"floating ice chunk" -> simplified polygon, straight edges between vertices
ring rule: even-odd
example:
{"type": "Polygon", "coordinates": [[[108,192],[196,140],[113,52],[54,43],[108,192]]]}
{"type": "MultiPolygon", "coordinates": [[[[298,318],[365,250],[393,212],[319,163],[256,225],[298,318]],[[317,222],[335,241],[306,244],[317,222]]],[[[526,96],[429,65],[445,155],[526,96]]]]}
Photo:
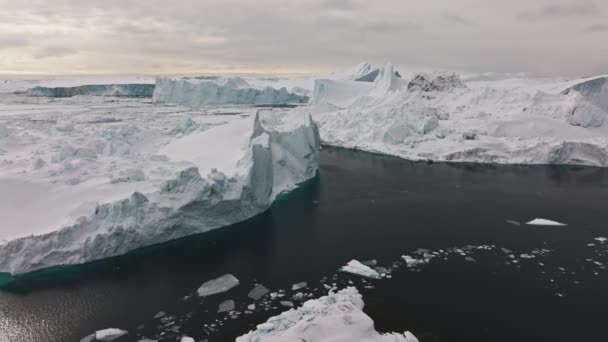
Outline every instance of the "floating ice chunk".
{"type": "Polygon", "coordinates": [[[157,340],[147,339],[148,338],[137,341],[139,342],[157,342],[157,340]]]}
{"type": "Polygon", "coordinates": [[[566,226],[566,224],[560,223],[558,222],[545,219],[544,219],[537,218],[533,220],[526,223],[528,225],[551,226],[566,226]]]}
{"type": "Polygon", "coordinates": [[[466,261],[471,262],[476,262],[477,260],[475,258],[468,256],[464,258],[466,261]]]}
{"type": "Polygon", "coordinates": [[[375,330],[373,320],[362,311],[364,304],[361,297],[356,288],[349,287],[336,293],[330,292],[327,296],[305,302],[301,307],[289,310],[269,319],[265,323],[257,325],[256,330],[237,338],[235,342],[261,342],[314,341],[321,342],[325,341],[346,342],[418,342],[414,335],[408,332],[401,334],[380,334],[375,330]]]}
{"type": "Polygon", "coordinates": [[[512,225],[519,226],[522,224],[518,221],[512,220],[507,220],[506,222],[512,225]]]}
{"type": "Polygon", "coordinates": [[[247,309],[252,311],[256,309],[256,305],[255,304],[251,304],[247,306],[247,309]]]}
{"type": "Polygon", "coordinates": [[[180,342],[195,342],[195,341],[192,337],[186,336],[182,336],[180,340],[180,342]]]}
{"type": "Polygon", "coordinates": [[[221,313],[231,311],[235,309],[235,304],[234,300],[227,300],[219,304],[218,313],[221,313]]]}
{"type": "Polygon", "coordinates": [[[153,319],[159,319],[167,315],[166,314],[166,313],[162,311],[159,312],[155,315],[154,315],[153,319]]]}
{"type": "Polygon", "coordinates": [[[292,290],[295,291],[299,290],[303,288],[305,288],[309,285],[305,282],[301,282],[292,285],[292,290]]]}
{"type": "Polygon", "coordinates": [[[341,268],[340,271],[358,275],[369,278],[376,279],[381,279],[380,275],[374,270],[358,261],[353,259],[346,265],[341,268]]]}
{"type": "Polygon", "coordinates": [[[411,268],[422,264],[426,264],[427,262],[426,260],[422,259],[417,259],[407,255],[402,256],[402,257],[406,263],[407,266],[411,268]]]}
{"type": "Polygon", "coordinates": [[[259,284],[253,288],[248,294],[249,295],[247,296],[256,301],[268,293],[269,291],[264,285],[260,284],[259,284]]]}
{"type": "Polygon", "coordinates": [[[197,294],[202,297],[224,292],[228,291],[239,284],[239,280],[231,274],[227,274],[215,279],[206,282],[197,290],[197,294]]]}
{"type": "Polygon", "coordinates": [[[281,301],[280,304],[287,307],[294,307],[294,306],[293,302],[289,301],[281,301]]]}
{"type": "Polygon", "coordinates": [[[95,340],[99,341],[108,342],[114,341],[116,339],[123,336],[128,334],[128,332],[124,330],[113,328],[110,328],[101,330],[95,332],[95,340]]]}
{"type": "Polygon", "coordinates": [[[601,243],[606,243],[604,242],[608,241],[608,238],[604,237],[600,237],[593,239],[601,243]]]}
{"type": "Polygon", "coordinates": [[[79,341],[81,342],[93,342],[95,339],[95,334],[93,334],[95,333],[91,334],[87,336],[86,336],[79,341]]]}

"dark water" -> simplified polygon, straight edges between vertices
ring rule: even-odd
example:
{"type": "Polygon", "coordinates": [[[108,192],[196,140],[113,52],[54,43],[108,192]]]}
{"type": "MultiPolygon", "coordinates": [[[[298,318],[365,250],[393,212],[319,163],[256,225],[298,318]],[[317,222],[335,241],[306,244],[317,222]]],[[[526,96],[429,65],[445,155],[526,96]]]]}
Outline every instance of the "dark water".
{"type": "Polygon", "coordinates": [[[394,272],[391,278],[373,282],[374,289],[364,288],[357,277],[340,274],[335,281],[340,287],[351,279],[360,289],[366,302],[365,311],[373,318],[379,331],[413,331],[422,342],[465,341],[608,341],[608,271],[592,261],[608,264],[608,246],[593,240],[599,236],[608,236],[608,171],[595,168],[565,167],[504,167],[415,163],[366,153],[326,148],[322,153],[321,177],[284,199],[271,210],[247,222],[199,236],[190,237],[113,259],[57,272],[46,272],[10,283],[0,290],[0,341],[76,341],[98,329],[116,327],[130,330],[130,336],[119,341],[136,341],[137,336],[155,337],[158,332],[152,316],[161,310],[179,317],[180,333],[163,335],[172,342],[182,333],[212,341],[230,341],[284,308],[279,308],[229,320],[209,337],[203,325],[216,319],[217,304],[224,299],[235,299],[240,309],[250,303],[245,296],[256,281],[272,289],[289,289],[294,282],[307,281],[319,296],[324,291],[318,280],[331,275],[350,259],[377,259],[381,265],[388,265],[420,247],[434,250],[471,245],[496,245],[495,249],[473,255],[478,262],[467,262],[460,256],[437,260],[415,272],[403,267],[394,272]],[[228,293],[204,300],[183,298],[192,294],[204,281],[232,272],[242,284],[228,293]],[[568,223],[568,227],[534,227],[509,225],[506,220],[527,221],[539,217],[568,223]],[[512,250],[517,255],[541,248],[552,250],[547,256],[511,263],[500,247],[512,250]],[[143,331],[135,328],[144,323],[143,331]]]}

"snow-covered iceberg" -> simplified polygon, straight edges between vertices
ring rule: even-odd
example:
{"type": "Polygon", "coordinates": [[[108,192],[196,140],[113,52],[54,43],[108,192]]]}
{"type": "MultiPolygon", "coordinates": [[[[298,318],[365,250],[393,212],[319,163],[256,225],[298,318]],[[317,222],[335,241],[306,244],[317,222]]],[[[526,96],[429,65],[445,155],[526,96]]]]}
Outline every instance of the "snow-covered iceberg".
{"type": "Polygon", "coordinates": [[[281,314],[270,318],[264,323],[258,325],[256,330],[237,338],[235,342],[285,342],[289,341],[328,342],[418,342],[417,338],[410,332],[399,334],[395,333],[381,334],[376,331],[372,319],[363,312],[364,303],[356,288],[350,287],[335,293],[331,292],[326,296],[305,302],[300,308],[292,309],[281,314]]]}
{"type": "Polygon", "coordinates": [[[574,80],[514,77],[464,80],[458,74],[442,72],[416,74],[402,78],[396,76],[394,69],[390,63],[381,70],[372,84],[356,85],[364,82],[322,80],[317,82],[310,107],[295,109],[304,113],[311,113],[319,126],[322,139],[325,144],[393,155],[413,160],[424,160],[518,164],[576,164],[608,166],[608,125],[605,118],[608,114],[608,78],[602,77],[574,80]]]}
{"type": "Polygon", "coordinates": [[[70,97],[78,95],[103,96],[134,97],[152,97],[155,89],[155,84],[101,84],[97,85],[85,85],[70,87],[47,87],[37,86],[26,91],[26,95],[31,96],[58,97],[70,97]]]}
{"type": "Polygon", "coordinates": [[[156,87],[154,92],[153,101],[156,103],[166,103],[193,106],[228,104],[243,104],[266,105],[279,104],[304,103],[308,102],[308,97],[297,93],[288,91],[285,87],[278,89],[273,88],[269,86],[263,87],[259,87],[252,85],[242,78],[238,77],[222,77],[215,79],[191,79],[159,77],[156,81],[156,87]]]}
{"type": "MultiPolygon", "coordinates": [[[[21,196],[23,201],[31,203],[13,222],[15,227],[3,227],[1,238],[10,240],[0,244],[0,271],[15,274],[24,273],[56,265],[78,264],[125,253],[133,249],[229,225],[246,219],[266,210],[279,194],[293,189],[299,184],[315,176],[318,170],[320,141],[317,127],[310,117],[288,112],[261,110],[255,115],[244,119],[238,119],[170,142],[149,158],[147,174],[158,173],[164,177],[141,181],[113,182],[109,179],[91,177],[94,170],[87,171],[88,180],[66,184],[46,183],[41,180],[29,185],[29,179],[5,178],[0,173],[0,186],[21,196]],[[33,216],[38,207],[44,215],[38,221],[23,216],[33,216]],[[92,200],[99,203],[94,207],[80,206],[92,200]],[[40,225],[36,230],[21,223],[40,225]],[[75,208],[80,215],[76,217],[69,215],[75,208]],[[23,236],[23,232],[37,232],[33,235],[23,236]]],[[[117,168],[116,163],[96,164],[96,151],[87,149],[73,150],[57,153],[56,158],[67,157],[69,168],[63,171],[68,173],[79,163],[86,162],[111,171],[117,168]]],[[[3,197],[6,201],[0,200],[0,211],[9,213],[3,205],[14,205],[15,201],[3,197]]],[[[144,134],[155,136],[156,132],[147,130],[144,134]]],[[[132,136],[134,127],[129,126],[128,136],[132,136]]],[[[67,132],[75,132],[74,127],[66,127],[67,132]]],[[[158,147],[145,145],[144,148],[153,150],[158,147]]],[[[20,171],[9,177],[19,177],[20,171]]]]}

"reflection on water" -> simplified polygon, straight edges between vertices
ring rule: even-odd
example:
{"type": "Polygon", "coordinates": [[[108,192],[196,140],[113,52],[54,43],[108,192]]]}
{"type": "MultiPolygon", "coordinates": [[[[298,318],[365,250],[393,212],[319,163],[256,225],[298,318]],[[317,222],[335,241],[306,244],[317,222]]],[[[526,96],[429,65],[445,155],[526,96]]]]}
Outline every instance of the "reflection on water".
{"type": "MultiPolygon", "coordinates": [[[[492,244],[522,253],[537,248],[547,248],[555,251],[544,261],[546,269],[540,269],[535,262],[519,267],[505,267],[504,260],[490,256],[474,263],[452,260],[430,265],[419,272],[396,272],[393,278],[379,282],[375,289],[363,290],[367,311],[382,331],[413,330],[424,341],[567,341],[584,336],[588,340],[607,340],[603,325],[608,299],[603,293],[608,284],[606,273],[591,274],[585,260],[591,252],[586,245],[595,237],[608,234],[606,204],[608,184],[608,170],[594,168],[527,166],[482,166],[471,164],[417,163],[355,151],[327,148],[322,151],[321,176],[280,202],[270,211],[241,224],[137,251],[125,256],[67,269],[40,272],[12,282],[0,289],[0,341],[76,341],[99,328],[120,327],[133,331],[159,311],[191,314],[182,329],[197,337],[203,324],[213,316],[205,311],[217,303],[182,300],[205,281],[226,273],[235,274],[243,283],[229,296],[241,302],[255,280],[273,289],[286,288],[299,280],[315,284],[352,258],[375,259],[387,264],[419,248],[439,249],[457,246],[492,244]],[[568,223],[566,228],[518,227],[508,224],[506,220],[527,221],[538,216],[568,223]],[[567,293],[564,298],[556,297],[555,291],[567,293]]],[[[249,317],[226,327],[217,340],[230,340],[266,318],[268,313],[249,317]]]]}

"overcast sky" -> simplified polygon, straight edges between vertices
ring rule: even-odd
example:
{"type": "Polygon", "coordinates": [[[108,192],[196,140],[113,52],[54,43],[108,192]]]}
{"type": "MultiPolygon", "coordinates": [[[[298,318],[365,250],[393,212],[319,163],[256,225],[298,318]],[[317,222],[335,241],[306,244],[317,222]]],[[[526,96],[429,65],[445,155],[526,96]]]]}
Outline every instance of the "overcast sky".
{"type": "Polygon", "coordinates": [[[317,72],[346,67],[361,61],[376,63],[391,61],[404,70],[444,69],[462,71],[530,72],[565,75],[584,75],[608,73],[608,0],[290,0],[23,0],[0,0],[0,73],[143,73],[147,74],[221,72],[317,72]]]}

